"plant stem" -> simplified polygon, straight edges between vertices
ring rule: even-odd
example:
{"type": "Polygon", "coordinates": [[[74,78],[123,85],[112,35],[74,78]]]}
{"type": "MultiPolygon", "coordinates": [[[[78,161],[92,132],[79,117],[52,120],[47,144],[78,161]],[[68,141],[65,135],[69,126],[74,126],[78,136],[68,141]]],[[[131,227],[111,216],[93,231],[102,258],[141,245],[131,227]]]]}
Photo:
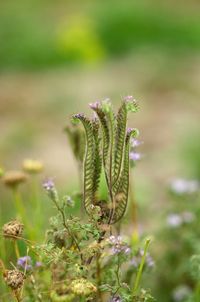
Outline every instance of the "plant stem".
{"type": "Polygon", "coordinates": [[[18,260],[20,257],[19,248],[18,247],[17,240],[14,240],[14,245],[15,253],[18,260]]]}
{"type": "Polygon", "coordinates": [[[13,190],[13,196],[16,209],[17,213],[20,217],[22,221],[25,225],[28,231],[28,233],[31,239],[35,238],[34,237],[34,231],[31,226],[29,220],[27,218],[27,214],[23,203],[19,192],[17,188],[16,188],[14,189],[13,190]]]}
{"type": "Polygon", "coordinates": [[[138,227],[137,210],[137,203],[135,197],[134,190],[133,173],[133,169],[131,169],[130,178],[130,196],[131,212],[131,216],[133,224],[134,231],[133,232],[132,239],[137,242],[139,238],[138,227]]]}
{"type": "Polygon", "coordinates": [[[13,190],[13,194],[14,202],[17,214],[19,214],[20,218],[25,222],[26,220],[27,222],[25,209],[21,198],[21,197],[17,188],[14,188],[13,190]]]}
{"type": "Polygon", "coordinates": [[[98,299],[99,302],[103,302],[102,294],[99,288],[101,284],[101,268],[99,258],[100,260],[100,255],[97,255],[96,262],[97,272],[97,276],[98,292],[98,297],[99,301],[98,299]]]}
{"type": "Polygon", "coordinates": [[[54,204],[55,204],[57,209],[60,213],[62,217],[63,223],[63,225],[66,229],[68,233],[71,237],[80,253],[81,260],[83,260],[83,259],[82,255],[81,250],[75,236],[74,237],[73,231],[72,233],[67,223],[66,222],[65,214],[63,210],[60,207],[58,203],[54,198],[53,200],[54,204]]]}
{"type": "Polygon", "coordinates": [[[144,253],[142,257],[140,265],[138,270],[137,273],[133,289],[133,293],[135,294],[138,290],[141,279],[142,274],[144,265],[145,264],[146,256],[150,242],[150,239],[147,239],[145,243],[144,253]]]}

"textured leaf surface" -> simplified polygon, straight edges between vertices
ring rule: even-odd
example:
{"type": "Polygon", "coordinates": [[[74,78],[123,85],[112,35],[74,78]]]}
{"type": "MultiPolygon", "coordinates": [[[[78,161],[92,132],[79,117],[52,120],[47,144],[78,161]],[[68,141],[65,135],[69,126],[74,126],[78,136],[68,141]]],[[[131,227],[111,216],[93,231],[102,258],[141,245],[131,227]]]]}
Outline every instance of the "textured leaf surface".
{"type": "Polygon", "coordinates": [[[95,147],[94,138],[93,125],[91,121],[82,114],[78,114],[74,116],[74,118],[80,120],[82,123],[85,129],[86,137],[86,147],[84,163],[84,205],[87,212],[89,213],[90,206],[93,204],[94,198],[94,181],[95,161],[95,150],[94,145],[95,147]]]}
{"type": "Polygon", "coordinates": [[[127,206],[129,189],[129,159],[130,139],[132,135],[136,136],[138,132],[137,131],[136,129],[129,129],[127,132],[125,142],[125,147],[123,161],[123,168],[118,185],[114,198],[115,203],[115,207],[113,217],[111,221],[112,224],[115,223],[122,218],[125,212],[127,206]]]}

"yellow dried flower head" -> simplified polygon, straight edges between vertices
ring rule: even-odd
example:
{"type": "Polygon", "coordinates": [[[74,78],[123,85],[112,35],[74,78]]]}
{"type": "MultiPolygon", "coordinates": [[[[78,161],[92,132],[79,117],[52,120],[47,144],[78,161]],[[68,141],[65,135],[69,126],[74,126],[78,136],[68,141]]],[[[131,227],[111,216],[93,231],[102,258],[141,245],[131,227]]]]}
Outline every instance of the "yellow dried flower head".
{"type": "Polygon", "coordinates": [[[27,180],[27,176],[21,171],[9,171],[4,174],[3,179],[4,184],[8,186],[8,187],[15,188],[21,183],[25,182],[27,180]]]}
{"type": "Polygon", "coordinates": [[[18,290],[22,288],[25,279],[25,275],[21,271],[14,269],[16,270],[5,270],[3,274],[4,279],[7,285],[13,290],[18,290]]]}
{"type": "Polygon", "coordinates": [[[16,220],[13,220],[3,225],[2,232],[3,232],[3,236],[7,238],[11,238],[16,239],[17,237],[21,237],[23,232],[23,228],[24,226],[20,222],[16,220]]]}
{"type": "Polygon", "coordinates": [[[70,287],[72,292],[77,295],[82,295],[87,296],[91,294],[96,292],[97,290],[96,286],[94,286],[91,282],[86,280],[87,279],[82,278],[81,279],[77,279],[72,282],[70,287]]]}
{"type": "Polygon", "coordinates": [[[43,169],[43,163],[41,161],[29,159],[25,159],[23,163],[23,167],[24,171],[28,172],[26,173],[35,174],[40,173],[43,169]]]}

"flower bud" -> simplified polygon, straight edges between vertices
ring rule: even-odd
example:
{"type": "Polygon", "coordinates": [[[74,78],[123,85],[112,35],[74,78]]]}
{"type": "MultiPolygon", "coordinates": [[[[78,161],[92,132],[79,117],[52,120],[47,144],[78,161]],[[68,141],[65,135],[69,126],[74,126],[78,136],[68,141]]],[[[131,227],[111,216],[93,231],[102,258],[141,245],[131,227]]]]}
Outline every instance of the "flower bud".
{"type": "Polygon", "coordinates": [[[3,179],[4,184],[9,187],[11,188],[15,188],[20,184],[26,181],[27,180],[27,176],[21,171],[9,171],[7,172],[6,172],[2,179],[3,179]]]}
{"type": "Polygon", "coordinates": [[[14,269],[16,270],[5,270],[5,272],[3,274],[4,279],[7,285],[13,290],[17,290],[22,288],[24,282],[25,276],[21,271],[14,269]]]}
{"type": "Polygon", "coordinates": [[[71,284],[71,290],[74,294],[78,295],[82,295],[87,296],[91,294],[96,292],[97,290],[97,289],[91,282],[86,280],[86,279],[81,278],[81,279],[74,280],[71,284]]]}
{"type": "Polygon", "coordinates": [[[25,159],[23,163],[23,167],[24,171],[30,174],[36,174],[42,172],[43,168],[43,163],[41,161],[29,159],[25,159]]]}
{"type": "Polygon", "coordinates": [[[20,237],[22,236],[23,228],[23,223],[22,225],[19,221],[15,220],[13,220],[9,222],[5,224],[4,224],[2,229],[3,235],[6,238],[10,238],[17,239],[15,238],[20,237]]]}

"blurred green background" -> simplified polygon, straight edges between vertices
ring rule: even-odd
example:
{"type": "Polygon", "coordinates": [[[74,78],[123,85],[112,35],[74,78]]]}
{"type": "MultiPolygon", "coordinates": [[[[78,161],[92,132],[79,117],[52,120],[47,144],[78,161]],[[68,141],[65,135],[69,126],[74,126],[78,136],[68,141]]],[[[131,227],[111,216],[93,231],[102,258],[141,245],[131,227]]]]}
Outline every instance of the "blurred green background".
{"type": "MultiPolygon", "coordinates": [[[[141,1],[115,0],[104,1],[96,0],[73,0],[20,0],[16,1],[9,0],[0,2],[0,127],[1,131],[0,146],[0,166],[7,170],[20,168],[24,158],[41,159],[45,165],[44,176],[54,176],[61,189],[66,192],[74,190],[78,184],[78,175],[75,163],[63,129],[73,113],[86,111],[89,115],[88,103],[108,96],[116,106],[120,104],[121,97],[131,94],[140,101],[140,113],[130,118],[130,125],[140,129],[140,139],[144,141],[142,151],[145,155],[135,171],[136,194],[140,207],[140,216],[143,222],[150,230],[155,228],[156,218],[150,219],[155,212],[162,213],[165,203],[163,188],[169,179],[176,177],[200,178],[200,142],[199,138],[200,126],[199,122],[200,114],[200,2],[196,0],[185,1],[139,0],[141,1]]],[[[0,199],[3,223],[13,215],[9,192],[0,183],[0,199]]]]}

